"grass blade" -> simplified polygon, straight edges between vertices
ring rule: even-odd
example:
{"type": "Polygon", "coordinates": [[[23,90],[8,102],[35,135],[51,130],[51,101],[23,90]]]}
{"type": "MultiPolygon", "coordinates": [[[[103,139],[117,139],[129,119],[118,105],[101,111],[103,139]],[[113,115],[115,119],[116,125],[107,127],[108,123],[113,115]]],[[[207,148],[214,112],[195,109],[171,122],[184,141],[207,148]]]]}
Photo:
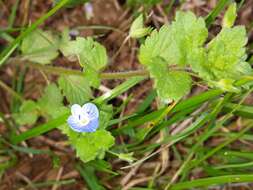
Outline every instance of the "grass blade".
{"type": "Polygon", "coordinates": [[[80,174],[82,176],[90,190],[105,190],[105,188],[99,184],[99,181],[96,175],[95,176],[95,171],[93,167],[89,166],[85,166],[83,167],[79,164],[77,164],[76,167],[80,174]]]}
{"type": "Polygon", "coordinates": [[[66,123],[67,118],[69,114],[65,114],[61,116],[48,122],[37,127],[31,129],[19,135],[11,137],[11,142],[14,144],[16,144],[28,139],[38,136],[51,130],[65,123],[66,123]]]}
{"type": "Polygon", "coordinates": [[[211,27],[210,26],[214,21],[215,19],[225,7],[230,1],[231,0],[219,0],[219,1],[214,9],[209,13],[205,19],[206,25],[207,27],[211,27]]]}
{"type": "Polygon", "coordinates": [[[246,175],[234,175],[222,176],[214,177],[199,179],[191,181],[184,182],[176,184],[171,187],[171,190],[175,190],[188,189],[197,187],[201,187],[215,185],[219,185],[227,183],[234,183],[234,182],[238,183],[247,182],[252,182],[253,180],[253,175],[248,175],[248,174],[246,175]]]}

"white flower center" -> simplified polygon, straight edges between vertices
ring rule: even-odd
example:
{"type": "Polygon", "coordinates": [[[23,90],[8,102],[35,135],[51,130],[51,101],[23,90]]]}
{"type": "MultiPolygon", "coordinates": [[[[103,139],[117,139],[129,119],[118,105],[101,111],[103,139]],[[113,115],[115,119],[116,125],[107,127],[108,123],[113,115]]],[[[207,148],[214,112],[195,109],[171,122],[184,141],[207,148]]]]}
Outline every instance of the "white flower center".
{"type": "Polygon", "coordinates": [[[88,116],[84,115],[86,116],[82,116],[80,115],[78,116],[80,124],[83,125],[87,125],[88,124],[90,120],[89,120],[88,116]]]}

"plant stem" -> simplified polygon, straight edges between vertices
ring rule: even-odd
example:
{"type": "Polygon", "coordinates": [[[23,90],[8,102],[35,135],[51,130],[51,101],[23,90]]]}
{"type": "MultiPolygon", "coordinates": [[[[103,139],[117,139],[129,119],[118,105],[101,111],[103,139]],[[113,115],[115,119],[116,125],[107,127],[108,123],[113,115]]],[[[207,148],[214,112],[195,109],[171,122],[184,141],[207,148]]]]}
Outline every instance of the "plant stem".
{"type": "Polygon", "coordinates": [[[100,75],[102,79],[114,79],[127,78],[131,77],[144,76],[148,76],[148,71],[144,70],[137,70],[133,71],[119,72],[104,73],[100,73],[102,74],[100,75]]]}
{"type": "MultiPolygon", "coordinates": [[[[67,69],[63,67],[59,67],[53,66],[44,65],[33,63],[28,61],[24,62],[18,58],[13,58],[9,60],[9,63],[14,64],[20,65],[24,64],[28,66],[29,67],[45,71],[46,72],[57,75],[71,75],[84,76],[84,74],[82,71],[71,69],[67,69]]],[[[137,70],[133,71],[117,72],[111,72],[101,73],[100,75],[101,79],[123,79],[132,77],[143,76],[148,76],[148,71],[144,70],[137,70]]]]}
{"type": "Polygon", "coordinates": [[[109,26],[99,25],[91,25],[87,26],[79,26],[73,29],[80,30],[90,29],[101,30],[111,30],[125,35],[125,33],[121,30],[117,28],[109,26]]]}

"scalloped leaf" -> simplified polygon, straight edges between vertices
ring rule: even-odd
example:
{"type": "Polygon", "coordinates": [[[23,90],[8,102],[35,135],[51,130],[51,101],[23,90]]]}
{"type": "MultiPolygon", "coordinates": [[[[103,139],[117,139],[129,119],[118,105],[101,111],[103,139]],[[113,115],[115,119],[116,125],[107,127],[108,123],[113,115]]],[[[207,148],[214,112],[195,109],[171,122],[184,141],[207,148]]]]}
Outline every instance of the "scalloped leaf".
{"type": "Polygon", "coordinates": [[[21,48],[22,54],[24,58],[29,60],[30,61],[42,64],[49,64],[54,59],[58,56],[58,40],[51,32],[47,31],[42,31],[41,29],[37,29],[30,34],[25,38],[23,40],[21,44],[21,48]]]}
{"type": "Polygon", "coordinates": [[[205,26],[205,22],[204,22],[203,18],[198,18],[191,12],[181,12],[177,12],[175,21],[170,25],[165,25],[158,31],[153,31],[150,37],[146,39],[144,44],[141,46],[140,50],[139,59],[142,64],[148,64],[150,59],[157,57],[161,57],[165,60],[167,64],[174,65],[182,65],[191,64],[192,60],[192,52],[203,47],[201,47],[205,41],[208,35],[208,32],[205,26]]]}
{"type": "Polygon", "coordinates": [[[70,104],[74,104],[76,103],[82,105],[92,97],[92,93],[90,88],[89,86],[89,82],[84,77],[80,76],[69,75],[67,76],[62,76],[58,79],[58,83],[60,88],[63,92],[70,104]]]}
{"type": "Polygon", "coordinates": [[[178,100],[184,96],[190,91],[191,87],[191,77],[186,73],[182,71],[169,71],[168,67],[165,61],[160,58],[155,58],[147,67],[150,72],[151,77],[154,78],[155,85],[154,85],[157,90],[159,97],[164,100],[178,100]]]}
{"type": "Polygon", "coordinates": [[[97,159],[95,158],[103,159],[104,156],[106,151],[109,150],[110,147],[114,145],[115,141],[114,137],[111,134],[111,133],[105,130],[97,130],[96,132],[90,133],[78,133],[74,131],[67,125],[64,125],[59,127],[59,128],[63,133],[67,135],[71,144],[76,151],[77,156],[84,162],[88,162],[97,159]]]}
{"type": "Polygon", "coordinates": [[[91,37],[85,38],[81,37],[77,37],[76,40],[71,41],[67,38],[65,33],[64,39],[63,37],[60,47],[60,48],[64,56],[71,57],[72,60],[74,55],[80,62],[80,64],[83,68],[84,70],[84,74],[88,81],[89,81],[90,85],[97,88],[99,86],[100,82],[99,74],[105,67],[107,65],[108,59],[105,47],[92,39],[91,37]]]}

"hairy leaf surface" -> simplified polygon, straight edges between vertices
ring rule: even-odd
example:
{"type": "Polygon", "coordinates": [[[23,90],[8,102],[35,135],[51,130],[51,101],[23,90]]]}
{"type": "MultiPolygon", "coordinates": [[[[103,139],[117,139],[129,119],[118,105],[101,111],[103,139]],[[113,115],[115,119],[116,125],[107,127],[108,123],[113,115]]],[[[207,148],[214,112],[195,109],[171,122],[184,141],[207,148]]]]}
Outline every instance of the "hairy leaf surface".
{"type": "Polygon", "coordinates": [[[90,89],[88,81],[83,77],[79,76],[70,75],[68,76],[61,76],[58,81],[59,86],[63,93],[66,97],[70,104],[74,104],[76,103],[82,105],[92,97],[91,89],[90,89]]]}
{"type": "Polygon", "coordinates": [[[44,64],[49,64],[54,59],[58,56],[58,41],[56,37],[50,32],[37,29],[26,37],[27,38],[24,38],[21,44],[21,50],[24,57],[29,60],[33,62],[44,64]]]}

